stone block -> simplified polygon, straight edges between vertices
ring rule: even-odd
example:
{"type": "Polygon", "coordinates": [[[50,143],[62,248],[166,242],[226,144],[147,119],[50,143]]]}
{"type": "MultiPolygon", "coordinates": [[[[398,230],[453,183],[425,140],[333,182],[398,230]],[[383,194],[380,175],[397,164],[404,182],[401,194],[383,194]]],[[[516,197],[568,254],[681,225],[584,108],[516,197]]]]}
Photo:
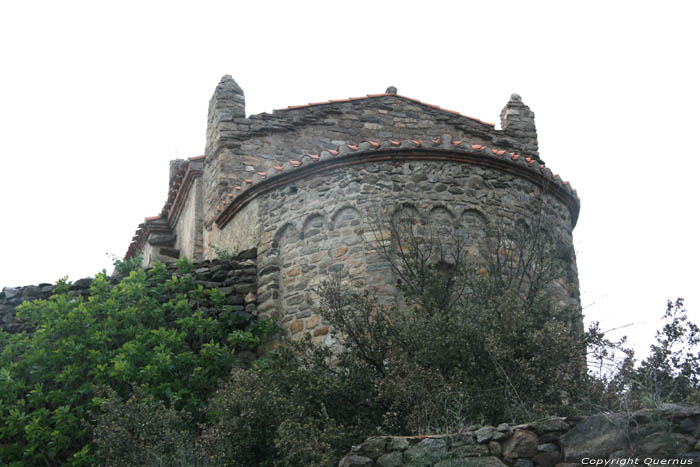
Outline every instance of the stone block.
{"type": "Polygon", "coordinates": [[[296,320],[291,323],[291,324],[289,328],[292,334],[296,334],[303,330],[304,326],[304,322],[301,320],[296,320]]]}
{"type": "Polygon", "coordinates": [[[537,453],[538,438],[536,434],[530,431],[521,429],[516,429],[511,437],[503,443],[503,456],[511,458],[529,458],[534,457],[537,453]]]}

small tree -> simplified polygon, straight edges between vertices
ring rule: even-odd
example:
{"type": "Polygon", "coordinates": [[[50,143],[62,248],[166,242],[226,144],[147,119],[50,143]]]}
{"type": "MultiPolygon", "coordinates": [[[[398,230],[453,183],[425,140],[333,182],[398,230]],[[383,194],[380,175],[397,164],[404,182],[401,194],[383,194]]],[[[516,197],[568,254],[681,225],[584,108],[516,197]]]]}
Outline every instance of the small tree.
{"type": "Polygon", "coordinates": [[[571,253],[558,248],[548,237],[541,222],[531,228],[499,226],[479,248],[480,254],[473,254],[469,238],[424,225],[416,217],[394,217],[387,227],[378,221],[373,224],[378,239],[392,239],[375,243],[397,277],[400,296],[394,306],[379,306],[372,295],[343,288],[337,281],[326,283],[321,291],[323,316],[330,321],[348,353],[372,368],[393,428],[408,431],[445,429],[470,419],[496,421],[534,417],[549,411],[564,411],[575,397],[585,372],[585,345],[580,312],[576,301],[556,299],[552,290],[554,280],[564,276],[571,253]],[[391,235],[384,235],[383,228],[388,228],[391,235]]]}

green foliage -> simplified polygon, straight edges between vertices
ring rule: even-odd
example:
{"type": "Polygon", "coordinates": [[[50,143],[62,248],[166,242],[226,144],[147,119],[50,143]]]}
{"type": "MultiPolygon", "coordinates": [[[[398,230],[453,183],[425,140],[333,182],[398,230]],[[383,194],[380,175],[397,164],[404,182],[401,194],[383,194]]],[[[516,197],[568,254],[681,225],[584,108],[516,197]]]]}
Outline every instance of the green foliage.
{"type": "Polygon", "coordinates": [[[387,408],[384,427],[395,434],[459,429],[466,420],[483,420],[493,423],[509,420],[533,419],[550,411],[565,412],[578,391],[585,372],[585,351],[580,309],[564,297],[551,295],[552,281],[566,275],[567,264],[542,232],[515,230],[492,233],[492,243],[479,245],[481,254],[473,254],[463,238],[440,235],[408,218],[391,225],[391,242],[384,242],[384,257],[399,278],[400,306],[383,307],[368,293],[343,288],[338,282],[327,282],[320,291],[323,313],[345,345],[345,353],[371,368],[382,405],[387,408]]]}
{"type": "Polygon", "coordinates": [[[101,412],[92,438],[98,447],[99,457],[105,466],[118,467],[129,467],[138,465],[159,466],[181,466],[206,465],[199,456],[195,442],[197,434],[182,427],[193,427],[190,414],[184,411],[174,410],[172,401],[168,407],[163,402],[144,392],[142,388],[136,387],[126,403],[113,391],[107,387],[100,403],[101,412]]]}
{"type": "Polygon", "coordinates": [[[697,347],[700,343],[700,328],[688,319],[682,298],[678,298],[675,302],[668,301],[666,312],[662,318],[665,322],[661,330],[656,332],[656,344],[652,345],[648,357],[628,376],[631,382],[630,390],[640,400],[644,395],[655,405],[665,402],[674,401],[689,401],[700,402],[700,351],[697,347]]]}
{"type": "Polygon", "coordinates": [[[238,253],[238,248],[234,247],[230,249],[226,249],[215,245],[210,245],[214,250],[217,259],[224,260],[228,260],[232,259],[236,257],[238,253]]]}
{"type": "Polygon", "coordinates": [[[307,340],[279,348],[248,370],[235,370],[230,378],[217,392],[208,409],[211,417],[211,424],[202,434],[201,442],[207,459],[220,466],[258,465],[263,466],[333,465],[351,445],[360,439],[380,421],[381,412],[374,402],[376,398],[362,368],[353,368],[334,360],[328,348],[313,345],[307,340]]]}
{"type": "Polygon", "coordinates": [[[115,258],[113,262],[114,267],[116,272],[120,275],[124,276],[129,274],[130,272],[140,268],[143,260],[143,255],[139,254],[128,259],[121,259],[115,258]]]}
{"type": "Polygon", "coordinates": [[[570,251],[552,243],[539,230],[495,232],[491,244],[481,246],[477,255],[457,238],[447,241],[414,222],[392,228],[392,241],[384,245],[385,259],[398,277],[400,293],[394,305],[381,304],[374,295],[329,280],[320,289],[321,311],[342,346],[334,351],[306,340],[284,343],[246,369],[235,367],[234,352],[256,350],[279,331],[272,320],[249,321],[251,316],[226,304],[226,298],[219,289],[204,290],[190,275],[194,265],[184,258],[176,264],[181,276],[172,276],[161,263],[147,271],[136,268],[116,285],[103,273],[95,278],[86,298],[71,292],[69,282],[62,280],[49,300],[24,303],[18,315],[33,326],[33,334],[0,335],[0,462],[4,465],[169,465],[293,467],[334,465],[351,446],[374,434],[409,434],[458,430],[473,424],[531,420],[554,412],[560,415],[582,410],[626,410],[668,402],[700,400],[700,329],[688,319],[681,299],[668,305],[663,326],[648,357],[638,367],[623,342],[610,342],[595,324],[585,333],[581,328],[580,310],[552,286],[572,273],[567,268],[570,251]],[[599,364],[597,373],[586,374],[586,345],[589,358],[599,364]],[[618,367],[601,366],[612,359],[618,367]]]}
{"type": "MultiPolygon", "coordinates": [[[[253,322],[247,330],[235,330],[229,333],[227,340],[230,345],[235,348],[241,350],[248,350],[252,351],[258,348],[264,342],[268,340],[280,331],[277,325],[272,319],[264,319],[253,322]]],[[[237,321],[234,316],[233,323],[235,325],[237,321]]]]}
{"type": "Polygon", "coordinates": [[[590,387],[592,396],[590,401],[596,409],[616,411],[628,411],[644,408],[653,408],[667,402],[681,402],[700,403],[700,328],[689,320],[682,297],[674,301],[668,301],[666,311],[662,317],[663,326],[656,334],[656,342],[650,346],[649,355],[636,366],[633,351],[624,347],[625,338],[615,344],[605,340],[596,323],[591,328],[596,332],[589,332],[594,338],[591,347],[594,351],[594,360],[598,366],[599,371],[591,377],[590,387]],[[599,345],[602,340],[606,345],[599,345]]]}
{"type": "Polygon", "coordinates": [[[183,274],[190,273],[194,269],[194,265],[193,264],[187,257],[183,256],[177,260],[176,265],[178,272],[178,273],[183,274]]]}
{"type": "MultiPolygon", "coordinates": [[[[236,348],[251,348],[229,337],[241,330],[216,292],[206,292],[189,276],[170,276],[161,263],[148,270],[136,269],[114,286],[104,273],[95,276],[87,297],[72,294],[65,280],[59,283],[51,299],[24,303],[19,307],[18,316],[33,325],[34,332],[8,336],[1,332],[0,373],[0,459],[4,465],[94,465],[97,460],[95,446],[91,439],[91,424],[103,406],[97,388],[111,388],[112,398],[131,399],[136,384],[141,392],[136,400],[149,404],[151,400],[172,403],[171,410],[186,412],[195,424],[204,421],[203,409],[221,378],[231,373],[236,348]],[[191,306],[196,303],[209,304],[202,310],[191,306]]],[[[262,324],[252,330],[249,340],[260,343],[269,324],[262,324]]]]}

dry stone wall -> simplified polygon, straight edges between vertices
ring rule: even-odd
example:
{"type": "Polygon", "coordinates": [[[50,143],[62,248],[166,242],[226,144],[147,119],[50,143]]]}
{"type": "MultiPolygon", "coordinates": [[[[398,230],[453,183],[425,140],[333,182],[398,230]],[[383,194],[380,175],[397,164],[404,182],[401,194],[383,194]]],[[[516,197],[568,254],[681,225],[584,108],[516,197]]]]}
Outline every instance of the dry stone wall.
{"type": "MultiPolygon", "coordinates": [[[[217,288],[226,296],[226,306],[237,315],[239,321],[244,325],[257,317],[257,252],[254,248],[241,252],[233,258],[224,260],[211,260],[195,263],[191,273],[194,279],[206,289],[217,288]]],[[[15,333],[32,330],[16,316],[16,308],[26,300],[44,300],[49,298],[55,289],[55,285],[46,283],[19,287],[4,287],[0,293],[0,328],[10,333],[15,333]]],[[[80,295],[87,296],[93,278],[84,278],[73,282],[70,286],[70,292],[76,296],[80,295]]],[[[173,274],[179,274],[175,264],[166,264],[168,271],[173,274]]],[[[122,278],[116,274],[112,279],[113,283],[117,283],[122,278]]],[[[200,309],[208,307],[207,303],[196,304],[200,309]]]]}
{"type": "MultiPolygon", "coordinates": [[[[55,284],[41,283],[41,284],[16,287],[4,287],[0,293],[0,329],[10,333],[17,333],[31,330],[26,324],[17,318],[15,309],[25,301],[40,300],[45,300],[49,298],[55,289],[55,284]]],[[[83,278],[72,283],[70,287],[70,291],[74,296],[83,295],[87,295],[89,287],[92,282],[92,278],[83,278]]]]}
{"type": "Polygon", "coordinates": [[[626,414],[600,414],[588,417],[555,418],[514,426],[505,423],[497,426],[488,426],[449,435],[403,437],[389,436],[372,437],[356,447],[338,463],[339,467],[502,467],[506,466],[521,467],[566,467],[582,465],[603,466],[647,465],[700,465],[700,407],[668,404],[654,410],[648,409],[626,414]]]}

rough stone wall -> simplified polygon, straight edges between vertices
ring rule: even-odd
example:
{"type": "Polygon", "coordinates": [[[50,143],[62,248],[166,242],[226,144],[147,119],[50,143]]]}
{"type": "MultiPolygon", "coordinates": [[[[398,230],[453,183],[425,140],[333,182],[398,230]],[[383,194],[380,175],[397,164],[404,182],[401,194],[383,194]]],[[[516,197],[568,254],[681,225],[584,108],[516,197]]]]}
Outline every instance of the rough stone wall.
{"type": "MultiPolygon", "coordinates": [[[[416,215],[423,225],[439,231],[445,239],[456,233],[466,239],[471,250],[478,255],[489,226],[535,225],[541,215],[554,244],[561,244],[573,252],[571,231],[573,222],[570,211],[561,203],[532,182],[509,173],[475,165],[453,162],[418,160],[393,160],[342,167],[305,177],[262,195],[246,206],[211,240],[226,247],[234,246],[240,237],[258,242],[260,311],[266,313],[277,312],[283,325],[294,338],[308,333],[318,342],[331,343],[328,327],[314,309],[315,301],[314,286],[334,275],[349,284],[369,288],[378,294],[379,299],[388,302],[396,295],[391,267],[377,248],[379,241],[388,239],[388,220],[400,212],[416,215]]],[[[563,302],[579,306],[577,270],[573,256],[564,274],[554,286],[563,302]]]]}
{"type": "MultiPolygon", "coordinates": [[[[224,260],[203,261],[195,264],[191,273],[195,280],[206,289],[217,288],[226,296],[226,303],[230,310],[238,315],[242,325],[257,317],[257,253],[255,249],[242,251],[232,259],[224,260]]],[[[26,300],[47,300],[55,290],[55,285],[46,283],[19,287],[4,287],[0,293],[0,328],[10,333],[15,333],[32,330],[16,317],[16,308],[26,300]]],[[[71,283],[70,292],[75,296],[81,295],[88,296],[92,278],[84,278],[71,283]]],[[[168,271],[174,274],[178,274],[176,264],[167,264],[168,271]]],[[[111,277],[114,284],[122,278],[118,275],[111,277]]],[[[197,305],[200,310],[208,304],[202,303],[197,305]]]]}
{"type": "MultiPolygon", "coordinates": [[[[0,293],[0,329],[10,333],[17,333],[30,330],[25,323],[17,319],[16,314],[16,308],[25,301],[40,300],[44,300],[49,298],[55,289],[55,284],[42,283],[41,284],[16,287],[4,287],[0,293]]],[[[92,279],[88,278],[84,278],[76,281],[71,285],[70,290],[73,295],[87,295],[92,279]]]]}
{"type": "MultiPolygon", "coordinates": [[[[262,227],[260,223],[259,213],[262,212],[260,206],[261,200],[255,199],[245,206],[231,221],[226,229],[221,230],[214,228],[204,229],[203,235],[205,245],[216,245],[220,247],[230,249],[235,247],[237,250],[258,247],[262,231],[262,227]]],[[[214,252],[209,249],[208,256],[213,258],[214,252]]]]}
{"type": "Polygon", "coordinates": [[[526,467],[540,466],[547,467],[567,467],[579,465],[615,466],[634,465],[698,465],[700,461],[700,407],[667,404],[656,410],[643,410],[627,414],[600,414],[589,417],[552,418],[537,422],[514,426],[505,423],[497,426],[488,426],[451,435],[405,437],[385,436],[369,438],[341,460],[338,467],[398,467],[402,466],[441,467],[501,467],[505,466],[526,467]]]}
{"type": "MultiPolygon", "coordinates": [[[[265,313],[276,313],[293,337],[311,333],[315,341],[328,341],[329,330],[313,309],[315,285],[334,274],[358,287],[371,286],[384,302],[395,296],[391,268],[376,250],[378,239],[371,217],[381,214],[391,217],[400,205],[447,238],[456,232],[471,239],[475,255],[490,226],[533,228],[538,221],[540,192],[546,201],[542,217],[552,244],[573,252],[571,232],[577,221],[579,204],[575,190],[545,166],[539,156],[534,114],[514,93],[501,113],[502,130],[491,124],[397,94],[393,86],[381,94],[304,105],[246,117],[244,92],[230,76],[223,77],[210,100],[205,155],[171,163],[170,195],[160,215],[145,220],[131,243],[130,255],[142,248],[146,256],[143,264],[152,264],[152,260],[173,261],[180,256],[215,258],[215,247],[230,251],[257,247],[259,251],[261,306],[265,313]]],[[[572,253],[565,274],[552,287],[564,302],[579,306],[576,264],[572,253]]]]}
{"type": "Polygon", "coordinates": [[[447,133],[453,135],[455,139],[470,138],[474,143],[496,146],[539,159],[533,113],[515,95],[507,104],[502,117],[503,130],[497,130],[490,124],[396,94],[396,89],[389,88],[386,93],[366,97],[300,106],[245,117],[243,91],[230,76],[225,76],[218,85],[210,102],[204,175],[205,219],[209,224],[212,216],[216,214],[216,205],[223,195],[233,191],[258,171],[264,171],[304,154],[315,154],[354,141],[387,139],[432,138],[447,133]]]}

